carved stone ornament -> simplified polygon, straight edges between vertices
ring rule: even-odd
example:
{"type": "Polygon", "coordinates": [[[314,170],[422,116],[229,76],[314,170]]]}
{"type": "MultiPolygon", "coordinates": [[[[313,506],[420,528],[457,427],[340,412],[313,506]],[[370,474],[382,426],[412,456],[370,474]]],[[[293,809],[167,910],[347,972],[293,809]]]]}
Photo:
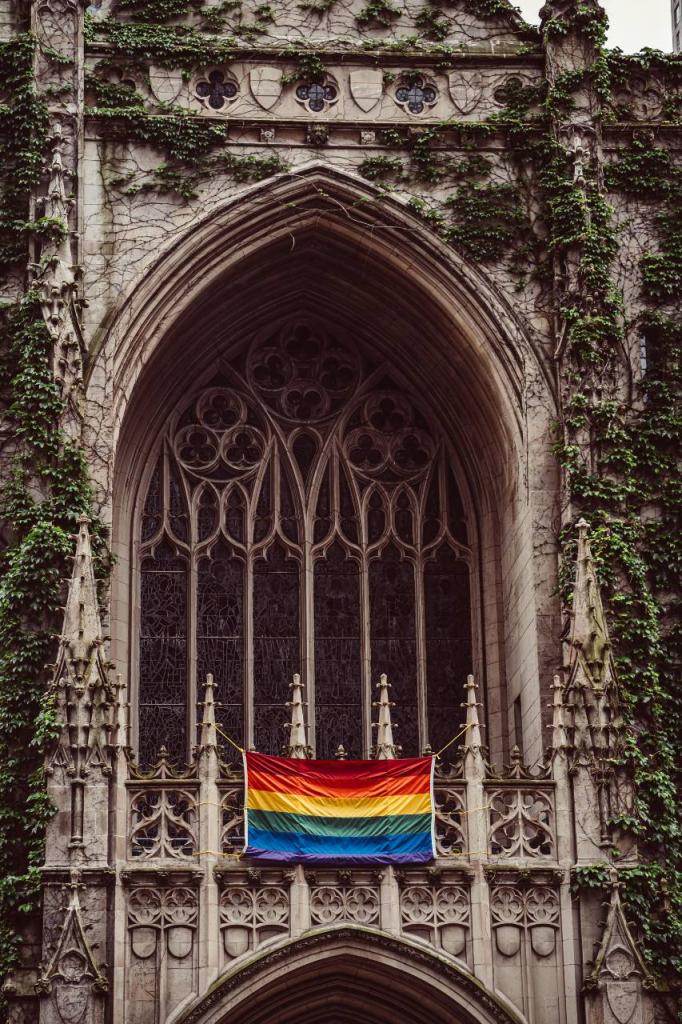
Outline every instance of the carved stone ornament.
{"type": "Polygon", "coordinates": [[[651,981],[650,973],[641,957],[635,941],[626,921],[621,904],[617,874],[614,870],[610,907],[602,941],[591,976],[587,979],[589,987],[597,989],[603,1002],[603,1024],[642,1024],[644,1018],[643,997],[643,984],[651,981]]]}
{"type": "Polygon", "coordinates": [[[86,938],[79,898],[80,872],[73,868],[71,874],[69,903],[57,944],[49,963],[36,984],[36,991],[42,995],[52,995],[60,1020],[67,1024],[78,1024],[82,1021],[91,1021],[91,997],[93,992],[106,992],[108,985],[107,980],[96,963],[91,949],[86,938]]]}
{"type": "Polygon", "coordinates": [[[159,937],[165,932],[165,947],[168,954],[176,960],[183,960],[192,953],[198,912],[197,897],[195,890],[184,886],[158,890],[149,886],[141,886],[131,891],[128,904],[128,926],[130,934],[132,952],[140,959],[147,959],[156,953],[159,937]]]}
{"type": "Polygon", "coordinates": [[[531,946],[535,955],[543,959],[554,953],[559,925],[559,903],[556,891],[549,886],[534,886],[527,890],[516,886],[502,885],[494,888],[491,895],[491,912],[497,950],[503,956],[509,958],[515,956],[520,949],[523,932],[529,930],[531,946]]]}
{"type": "Polygon", "coordinates": [[[483,96],[484,82],[481,73],[476,71],[467,73],[459,71],[450,73],[448,81],[450,96],[456,111],[465,116],[473,112],[480,103],[483,96]]]}
{"type": "Polygon", "coordinates": [[[325,125],[311,125],[306,128],[306,144],[314,146],[322,146],[328,143],[330,135],[329,128],[325,125]]]}
{"type": "Polygon", "coordinates": [[[358,107],[364,112],[369,112],[380,100],[383,90],[383,76],[381,70],[368,68],[352,71],[349,76],[349,85],[351,94],[358,107]]]}
{"type": "Polygon", "coordinates": [[[608,1006],[618,1024],[633,1024],[641,1019],[641,1013],[637,1010],[641,995],[640,985],[636,980],[628,981],[622,981],[616,982],[607,982],[606,989],[608,1006]]]}
{"type": "Polygon", "coordinates": [[[344,921],[364,926],[377,925],[379,920],[379,897],[378,890],[366,885],[337,886],[325,885],[312,888],[310,898],[312,923],[322,925],[327,925],[344,921]]]}
{"type": "Polygon", "coordinates": [[[271,110],[281,97],[283,85],[282,80],[282,69],[269,66],[258,66],[251,69],[249,73],[249,83],[252,95],[255,100],[264,110],[271,110]]]}
{"type": "Polygon", "coordinates": [[[156,99],[163,103],[172,103],[176,101],[183,86],[183,81],[181,72],[175,69],[153,66],[149,67],[149,82],[152,93],[156,99]]]}
{"type": "Polygon", "coordinates": [[[249,951],[258,948],[263,942],[288,935],[290,906],[288,888],[283,885],[248,885],[241,883],[234,885],[227,885],[220,896],[220,921],[225,953],[229,958],[234,959],[249,951]]]}
{"type": "Polygon", "coordinates": [[[401,927],[404,932],[428,941],[453,956],[460,957],[464,954],[470,921],[469,893],[463,886],[449,884],[439,885],[418,884],[405,886],[400,893],[401,927]]]}

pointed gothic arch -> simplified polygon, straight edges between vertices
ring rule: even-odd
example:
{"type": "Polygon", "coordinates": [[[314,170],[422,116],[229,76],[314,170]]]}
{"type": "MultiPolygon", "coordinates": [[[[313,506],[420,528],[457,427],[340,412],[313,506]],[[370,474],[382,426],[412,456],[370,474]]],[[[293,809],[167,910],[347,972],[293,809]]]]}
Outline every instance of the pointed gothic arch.
{"type": "Polygon", "coordinates": [[[368,1024],[521,1024],[521,1019],[507,1000],[493,992],[460,965],[415,942],[355,926],[324,929],[278,945],[220,976],[205,994],[184,1010],[173,1024],[368,1024]]]}
{"type": "MultiPolygon", "coordinates": [[[[447,427],[447,433],[459,456],[458,472],[469,496],[477,533],[476,586],[481,597],[474,618],[483,643],[481,656],[474,666],[487,692],[488,740],[495,756],[504,757],[511,744],[506,683],[527,687],[527,719],[533,723],[529,752],[541,750],[537,616],[556,614],[549,594],[540,612],[533,604],[531,490],[539,486],[524,478],[528,431],[524,417],[530,387],[548,425],[553,408],[551,379],[541,354],[535,353],[514,311],[486,278],[447,248],[409,211],[354,178],[311,166],[307,171],[257,186],[205,218],[163,255],[122,303],[93,357],[88,386],[95,393],[115,396],[106,417],[112,429],[115,552],[119,559],[114,591],[122,615],[112,629],[117,660],[128,661],[134,691],[137,675],[129,639],[139,628],[138,609],[130,606],[134,512],[138,483],[148,471],[151,445],[163,433],[170,409],[179,408],[187,397],[189,362],[192,381],[210,380],[217,367],[229,364],[248,338],[268,330],[275,320],[323,316],[347,337],[360,337],[362,347],[393,367],[447,427]],[[505,587],[514,600],[506,605],[505,587]]],[[[548,562],[543,574],[551,582],[556,568],[548,562]]]]}

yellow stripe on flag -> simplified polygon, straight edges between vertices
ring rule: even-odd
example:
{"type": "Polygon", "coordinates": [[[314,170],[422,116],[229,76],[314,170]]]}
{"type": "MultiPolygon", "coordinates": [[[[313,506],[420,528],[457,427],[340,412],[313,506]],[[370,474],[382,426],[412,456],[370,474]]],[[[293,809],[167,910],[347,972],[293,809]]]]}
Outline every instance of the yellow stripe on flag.
{"type": "Polygon", "coordinates": [[[362,798],[347,798],[315,797],[296,794],[287,794],[248,789],[247,810],[273,811],[306,815],[355,818],[377,817],[392,815],[431,813],[431,793],[362,798]]]}

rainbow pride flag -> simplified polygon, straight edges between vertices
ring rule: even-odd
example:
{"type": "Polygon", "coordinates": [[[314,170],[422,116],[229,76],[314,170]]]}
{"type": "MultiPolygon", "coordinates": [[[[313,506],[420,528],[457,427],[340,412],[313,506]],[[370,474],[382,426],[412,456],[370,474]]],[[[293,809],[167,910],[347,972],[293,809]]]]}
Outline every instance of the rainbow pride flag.
{"type": "Polygon", "coordinates": [[[392,760],[339,761],[291,759],[246,752],[244,756],[246,789],[245,806],[246,834],[244,856],[254,860],[317,863],[382,864],[425,863],[434,858],[433,757],[392,760]]]}

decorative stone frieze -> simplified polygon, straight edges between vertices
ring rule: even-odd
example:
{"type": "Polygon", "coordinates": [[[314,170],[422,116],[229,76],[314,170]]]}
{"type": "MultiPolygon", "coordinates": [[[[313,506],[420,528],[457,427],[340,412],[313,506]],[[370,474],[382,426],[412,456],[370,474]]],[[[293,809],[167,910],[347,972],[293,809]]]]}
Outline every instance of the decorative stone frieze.
{"type": "Polygon", "coordinates": [[[493,969],[496,987],[505,993],[533,1024],[542,1024],[558,1013],[563,1000],[564,987],[561,948],[561,927],[562,909],[556,880],[562,877],[560,873],[497,871],[489,872],[490,894],[490,924],[494,938],[493,969]]]}
{"type": "Polygon", "coordinates": [[[405,871],[399,873],[401,929],[403,933],[420,939],[453,956],[466,961],[470,954],[470,939],[471,915],[469,879],[463,874],[450,871],[405,871]]]}
{"type": "Polygon", "coordinates": [[[78,869],[72,869],[69,885],[60,888],[70,893],[62,924],[51,956],[39,975],[36,990],[42,997],[41,1020],[63,1024],[78,1024],[82,1021],[103,1024],[105,1006],[102,998],[108,989],[107,977],[95,958],[93,949],[86,933],[86,925],[84,921],[79,892],[83,887],[78,869]]]}
{"type": "Polygon", "coordinates": [[[199,900],[196,888],[187,885],[177,884],[169,877],[165,882],[134,885],[127,891],[127,944],[125,980],[126,984],[126,1019],[137,1024],[155,1024],[159,1012],[164,1020],[195,986],[198,951],[196,941],[199,918],[199,900]]]}

